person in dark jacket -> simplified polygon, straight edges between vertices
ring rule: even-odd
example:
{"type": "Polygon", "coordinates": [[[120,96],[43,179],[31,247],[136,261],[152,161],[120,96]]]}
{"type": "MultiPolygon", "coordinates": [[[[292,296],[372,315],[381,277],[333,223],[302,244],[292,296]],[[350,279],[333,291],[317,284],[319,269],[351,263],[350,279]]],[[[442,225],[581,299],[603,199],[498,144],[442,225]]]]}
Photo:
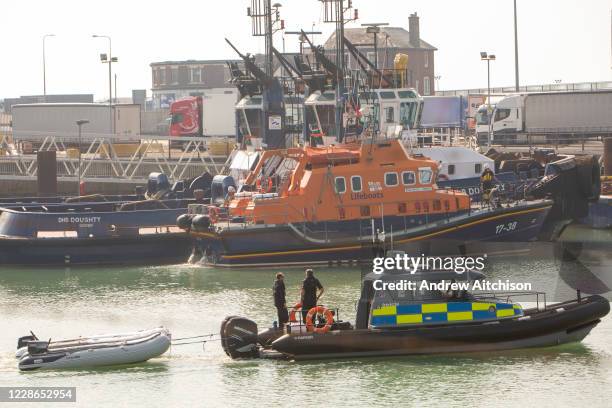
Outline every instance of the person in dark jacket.
{"type": "Polygon", "coordinates": [[[287,323],[289,319],[288,312],[286,304],[286,294],[284,280],[284,275],[281,271],[276,274],[276,279],[273,286],[273,291],[274,303],[277,310],[278,320],[279,327],[281,328],[287,323]]]}
{"type": "Polygon", "coordinates": [[[306,277],[303,282],[301,292],[302,313],[303,317],[303,322],[305,322],[308,311],[312,308],[317,306],[317,302],[324,292],[324,288],[318,279],[314,277],[313,269],[306,269],[305,273],[306,277]]]}

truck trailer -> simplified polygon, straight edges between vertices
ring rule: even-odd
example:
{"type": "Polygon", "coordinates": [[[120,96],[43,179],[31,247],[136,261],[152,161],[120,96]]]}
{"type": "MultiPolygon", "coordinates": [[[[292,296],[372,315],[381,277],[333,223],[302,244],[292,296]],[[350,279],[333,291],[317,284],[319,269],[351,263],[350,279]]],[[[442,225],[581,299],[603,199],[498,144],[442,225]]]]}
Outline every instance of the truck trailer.
{"type": "Polygon", "coordinates": [[[492,117],[492,123],[491,127],[493,143],[498,144],[539,144],[576,143],[591,139],[612,136],[612,91],[596,91],[592,92],[562,92],[521,94],[511,95],[500,100],[496,105],[492,117]]]}
{"type": "Polygon", "coordinates": [[[115,137],[127,136],[126,140],[134,140],[133,136],[139,137],[141,129],[140,105],[134,104],[119,104],[113,105],[111,110],[108,105],[87,103],[40,103],[36,104],[18,104],[12,106],[12,124],[13,136],[16,143],[29,142],[34,146],[39,146],[46,140],[55,139],[56,143],[74,143],[78,136],[78,128],[76,121],[87,119],[88,123],[82,126],[82,134],[83,138],[117,136],[115,137]]]}
{"type": "Polygon", "coordinates": [[[215,89],[208,91],[202,96],[193,96],[177,100],[172,103],[170,107],[171,124],[170,125],[170,136],[191,137],[202,137],[206,136],[213,137],[233,137],[236,133],[236,120],[235,107],[238,100],[238,91],[234,88],[215,89]]]}

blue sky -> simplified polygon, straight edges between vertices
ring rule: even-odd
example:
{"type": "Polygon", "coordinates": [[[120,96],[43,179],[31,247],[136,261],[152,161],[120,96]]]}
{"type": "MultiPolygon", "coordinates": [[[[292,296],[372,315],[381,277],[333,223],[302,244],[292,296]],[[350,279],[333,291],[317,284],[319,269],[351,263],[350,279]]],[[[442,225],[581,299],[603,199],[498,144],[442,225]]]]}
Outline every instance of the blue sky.
{"type": "MultiPolygon", "coordinates": [[[[227,0],[223,2],[206,0],[174,2],[152,0],[136,1],[9,0],[2,2],[2,59],[0,65],[0,98],[42,93],[42,35],[52,32],[58,36],[47,40],[47,93],[93,92],[98,99],[106,97],[108,90],[106,66],[99,62],[99,53],[108,51],[107,40],[90,38],[92,34],[111,35],[113,43],[113,54],[121,60],[113,67],[118,75],[118,96],[129,96],[132,89],[151,88],[150,62],[177,59],[219,59],[236,57],[222,39],[228,36],[241,50],[263,52],[263,39],[251,37],[250,19],[245,14],[251,0],[227,0]]],[[[509,86],[514,84],[514,54],[512,0],[477,1],[469,0],[353,0],[354,6],[359,9],[360,20],[348,26],[369,22],[387,22],[391,25],[407,27],[409,14],[416,11],[421,18],[421,37],[439,49],[436,55],[436,74],[441,76],[440,89],[455,89],[486,86],[486,66],[479,58],[479,51],[485,50],[496,54],[498,59],[492,66],[492,86],[509,86]]],[[[551,83],[559,79],[565,82],[612,81],[610,30],[612,0],[518,0],[521,85],[551,83]]],[[[288,30],[317,28],[326,34],[314,38],[319,43],[333,30],[333,26],[322,21],[321,3],[316,0],[278,0],[282,3],[281,14],[288,30]]],[[[287,35],[286,50],[298,50],[296,37],[287,35]]],[[[278,33],[275,38],[278,48],[282,48],[282,34],[278,33]]]]}

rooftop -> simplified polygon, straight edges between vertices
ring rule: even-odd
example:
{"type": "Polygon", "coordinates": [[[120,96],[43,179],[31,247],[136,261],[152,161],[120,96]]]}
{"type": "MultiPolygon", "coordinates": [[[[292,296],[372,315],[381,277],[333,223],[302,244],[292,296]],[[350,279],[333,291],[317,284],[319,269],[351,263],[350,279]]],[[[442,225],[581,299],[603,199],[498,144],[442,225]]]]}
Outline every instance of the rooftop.
{"type": "MultiPolygon", "coordinates": [[[[409,31],[401,27],[386,27],[382,26],[378,35],[378,43],[380,48],[384,48],[386,44],[391,48],[417,49],[434,50],[438,49],[421,39],[418,47],[410,42],[409,31]],[[385,35],[389,35],[388,43],[385,43],[385,35]]],[[[361,27],[357,28],[345,28],[345,36],[349,41],[355,45],[370,45],[373,41],[373,35],[367,33],[367,27],[361,27]]],[[[334,49],[336,40],[335,32],[333,33],[324,44],[324,49],[334,49]]]]}

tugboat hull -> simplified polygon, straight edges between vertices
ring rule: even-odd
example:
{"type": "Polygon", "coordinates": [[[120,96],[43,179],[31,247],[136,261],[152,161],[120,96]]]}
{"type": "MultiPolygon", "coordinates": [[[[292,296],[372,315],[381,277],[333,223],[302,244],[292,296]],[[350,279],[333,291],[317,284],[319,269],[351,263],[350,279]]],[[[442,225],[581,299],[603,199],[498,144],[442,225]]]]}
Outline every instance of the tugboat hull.
{"type": "Polygon", "coordinates": [[[191,250],[190,239],[186,233],[168,233],[166,234],[144,235],[131,237],[99,238],[61,238],[29,239],[5,237],[0,237],[0,265],[7,266],[57,266],[80,265],[159,264],[170,264],[184,262],[188,259],[191,250]]]}

